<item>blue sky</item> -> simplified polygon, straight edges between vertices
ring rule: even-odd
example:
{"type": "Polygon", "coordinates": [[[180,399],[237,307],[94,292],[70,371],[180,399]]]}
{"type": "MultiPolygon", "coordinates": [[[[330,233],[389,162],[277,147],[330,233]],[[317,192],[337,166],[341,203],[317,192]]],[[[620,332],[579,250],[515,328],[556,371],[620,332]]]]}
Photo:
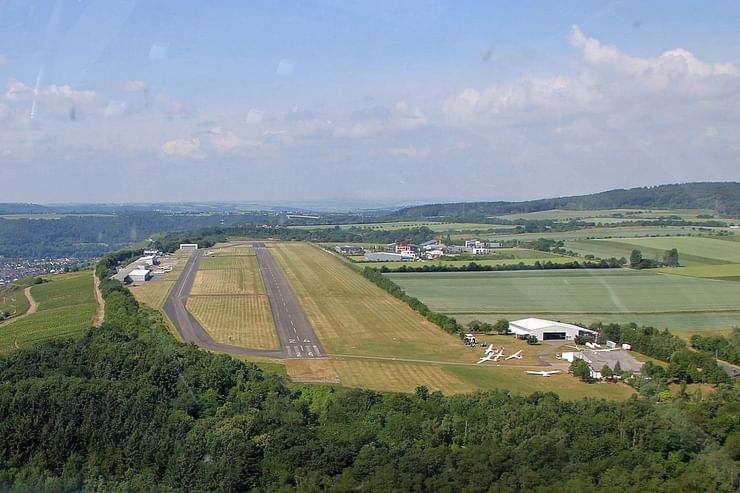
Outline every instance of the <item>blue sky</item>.
{"type": "Polygon", "coordinates": [[[276,202],[291,200],[367,203],[393,203],[450,200],[508,200],[583,193],[613,188],[698,180],[740,180],[740,118],[740,3],[662,2],[360,2],[338,1],[254,2],[146,2],[112,1],[6,2],[0,5],[0,172],[0,182],[15,184],[4,191],[2,201],[87,202],[227,200],[276,202]]]}

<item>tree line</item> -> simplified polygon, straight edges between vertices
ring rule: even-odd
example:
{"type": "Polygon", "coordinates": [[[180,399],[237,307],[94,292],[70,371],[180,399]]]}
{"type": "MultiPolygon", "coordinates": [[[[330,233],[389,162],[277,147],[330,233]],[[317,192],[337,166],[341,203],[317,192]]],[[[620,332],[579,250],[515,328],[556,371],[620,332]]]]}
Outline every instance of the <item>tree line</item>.
{"type": "Polygon", "coordinates": [[[698,350],[707,352],[716,355],[716,357],[736,365],[740,365],[740,328],[735,327],[729,336],[710,336],[692,335],[690,342],[692,347],[698,350]]]}
{"type": "Polygon", "coordinates": [[[192,344],[179,343],[168,331],[160,313],[139,305],[126,287],[105,277],[100,285],[107,303],[104,327],[87,331],[82,337],[53,339],[0,356],[0,490],[51,492],[104,491],[240,491],[269,492],[418,491],[422,492],[549,491],[660,491],[735,492],[740,485],[740,423],[730,418],[740,405],[739,387],[722,385],[702,401],[683,396],[665,401],[637,396],[621,403],[595,400],[563,401],[555,394],[538,392],[525,396],[497,390],[446,397],[423,386],[410,395],[316,385],[286,385],[282,378],[226,355],[203,352],[192,344]]]}
{"type": "Polygon", "coordinates": [[[621,268],[619,261],[615,259],[608,260],[587,261],[573,261],[560,263],[548,261],[542,262],[538,260],[532,264],[526,264],[522,262],[514,264],[497,264],[491,265],[472,262],[463,265],[445,264],[427,264],[415,266],[403,263],[397,268],[391,269],[384,265],[377,269],[382,273],[386,273],[390,272],[399,273],[410,272],[408,273],[429,272],[469,272],[502,271],[548,270],[559,269],[598,269],[621,268]]]}

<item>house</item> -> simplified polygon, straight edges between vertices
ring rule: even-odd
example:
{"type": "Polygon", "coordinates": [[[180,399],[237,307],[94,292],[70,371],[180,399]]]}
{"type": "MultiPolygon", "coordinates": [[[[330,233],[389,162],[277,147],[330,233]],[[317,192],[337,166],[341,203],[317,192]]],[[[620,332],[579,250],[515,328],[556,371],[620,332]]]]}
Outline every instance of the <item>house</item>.
{"type": "Polygon", "coordinates": [[[436,249],[434,250],[428,250],[422,255],[426,258],[430,260],[438,258],[444,255],[444,251],[440,249],[436,249]]]}
{"type": "Polygon", "coordinates": [[[502,247],[502,243],[500,242],[486,242],[484,245],[485,247],[490,248],[500,248],[502,247]]]}
{"type": "Polygon", "coordinates": [[[481,241],[479,240],[465,240],[465,242],[464,246],[470,248],[476,248],[481,247],[483,246],[481,241]]]}
{"type": "Polygon", "coordinates": [[[139,258],[138,262],[142,265],[150,266],[157,265],[160,263],[158,258],[157,255],[148,255],[150,256],[146,256],[139,258]]]}
{"type": "Polygon", "coordinates": [[[395,253],[411,253],[415,251],[417,247],[416,245],[408,244],[410,243],[404,241],[397,245],[396,245],[395,249],[395,253]]]}
{"type": "Polygon", "coordinates": [[[431,250],[439,249],[441,245],[439,241],[437,240],[429,240],[431,241],[424,242],[419,245],[419,248],[426,251],[431,250]]]}
{"type": "Polygon", "coordinates": [[[457,245],[449,245],[451,246],[447,246],[447,253],[455,254],[456,253],[463,253],[467,252],[466,247],[457,245]]]}
{"type": "Polygon", "coordinates": [[[535,336],[539,341],[552,340],[572,340],[579,335],[590,335],[595,336],[597,332],[574,325],[565,323],[535,318],[528,318],[510,322],[509,327],[509,331],[522,338],[530,336],[535,336]]]}
{"type": "Polygon", "coordinates": [[[415,254],[406,252],[402,253],[378,252],[366,252],[363,260],[370,262],[379,262],[377,261],[388,262],[412,261],[416,260],[415,254]]]}
{"type": "Polygon", "coordinates": [[[474,254],[475,255],[485,255],[489,253],[489,251],[487,248],[479,247],[474,247],[470,249],[470,253],[474,254]]]}

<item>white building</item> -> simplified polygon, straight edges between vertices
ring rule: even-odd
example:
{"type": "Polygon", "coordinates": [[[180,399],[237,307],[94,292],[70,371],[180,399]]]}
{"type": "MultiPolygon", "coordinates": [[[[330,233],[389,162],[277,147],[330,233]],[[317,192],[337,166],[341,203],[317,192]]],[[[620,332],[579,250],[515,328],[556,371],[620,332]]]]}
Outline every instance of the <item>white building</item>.
{"type": "Polygon", "coordinates": [[[480,247],[475,247],[471,248],[471,253],[475,255],[487,255],[489,252],[488,248],[480,247]]]}
{"type": "Polygon", "coordinates": [[[130,281],[134,283],[141,282],[146,282],[151,278],[151,274],[149,270],[143,269],[134,269],[127,276],[130,281]]]}
{"type": "Polygon", "coordinates": [[[414,261],[416,258],[415,254],[411,253],[401,253],[379,252],[369,252],[365,254],[364,260],[372,262],[381,261],[393,262],[396,261],[414,261]]]}
{"type": "Polygon", "coordinates": [[[198,250],[198,244],[193,244],[183,243],[185,244],[180,244],[180,250],[198,250]]]}
{"type": "Polygon", "coordinates": [[[579,335],[596,335],[595,331],[583,328],[575,325],[535,318],[527,318],[510,322],[509,326],[509,330],[516,335],[524,337],[532,335],[541,341],[550,340],[572,340],[579,335]]]}

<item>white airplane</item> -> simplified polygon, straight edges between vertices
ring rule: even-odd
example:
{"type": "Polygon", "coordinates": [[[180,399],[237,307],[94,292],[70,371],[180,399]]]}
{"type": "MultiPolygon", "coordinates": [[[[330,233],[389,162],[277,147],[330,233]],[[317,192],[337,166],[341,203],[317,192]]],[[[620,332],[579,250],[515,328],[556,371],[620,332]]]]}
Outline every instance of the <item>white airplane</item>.
{"type": "Polygon", "coordinates": [[[522,354],[521,356],[522,350],[520,350],[515,353],[505,358],[505,360],[514,359],[521,359],[523,358],[522,354]]]}
{"type": "Polygon", "coordinates": [[[487,349],[486,349],[484,354],[487,355],[494,352],[495,351],[494,348],[493,344],[490,344],[487,349]]]}
{"type": "Polygon", "coordinates": [[[494,356],[493,361],[496,362],[503,356],[504,349],[502,347],[499,352],[494,356]]]}
{"type": "Polygon", "coordinates": [[[538,375],[545,377],[549,377],[553,374],[561,373],[560,372],[560,370],[555,370],[551,371],[526,371],[527,374],[538,375]]]}
{"type": "Polygon", "coordinates": [[[480,364],[487,361],[493,360],[494,356],[494,354],[493,353],[489,353],[487,354],[486,354],[482,357],[480,359],[476,364],[480,364]]]}

